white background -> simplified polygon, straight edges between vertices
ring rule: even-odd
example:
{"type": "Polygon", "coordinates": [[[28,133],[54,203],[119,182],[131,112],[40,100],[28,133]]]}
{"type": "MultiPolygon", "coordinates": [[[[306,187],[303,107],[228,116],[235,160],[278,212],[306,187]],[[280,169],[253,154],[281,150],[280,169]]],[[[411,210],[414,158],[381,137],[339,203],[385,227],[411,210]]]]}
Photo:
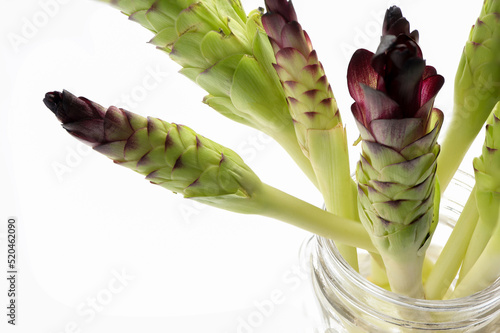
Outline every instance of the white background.
{"type": "MultiPolygon", "coordinates": [[[[229,121],[200,102],[205,92],[178,73],[179,66],[147,42],[153,35],[109,5],[91,1],[51,0],[2,1],[0,72],[0,172],[2,200],[0,206],[0,267],[6,272],[6,220],[10,215],[18,218],[19,290],[17,327],[6,325],[7,286],[4,273],[0,273],[0,331],[53,333],[72,332],[204,332],[209,333],[318,332],[319,323],[314,316],[316,310],[309,301],[307,272],[299,266],[298,251],[308,233],[283,223],[255,216],[244,216],[198,205],[150,184],[138,175],[85,148],[65,132],[42,102],[45,92],[66,89],[77,95],[87,97],[105,106],[115,104],[145,116],[150,115],[189,126],[198,132],[237,151],[265,182],[318,206],[322,203],[321,197],[279,146],[257,131],[229,121]],[[119,274],[127,276],[124,281],[115,279],[119,274]],[[271,307],[273,295],[281,295],[271,307]]],[[[400,5],[412,28],[419,30],[424,57],[448,80],[435,102],[448,116],[452,106],[452,82],[462,48],[483,1],[344,1],[296,0],[295,5],[300,21],[309,34],[329,77],[352,143],[358,135],[349,111],[352,100],[347,92],[345,76],[350,56],[355,49],[363,47],[375,51],[384,11],[392,3],[400,5]]],[[[247,11],[263,5],[261,1],[242,1],[247,11]]],[[[356,163],[358,151],[352,148],[351,165],[356,163]]]]}

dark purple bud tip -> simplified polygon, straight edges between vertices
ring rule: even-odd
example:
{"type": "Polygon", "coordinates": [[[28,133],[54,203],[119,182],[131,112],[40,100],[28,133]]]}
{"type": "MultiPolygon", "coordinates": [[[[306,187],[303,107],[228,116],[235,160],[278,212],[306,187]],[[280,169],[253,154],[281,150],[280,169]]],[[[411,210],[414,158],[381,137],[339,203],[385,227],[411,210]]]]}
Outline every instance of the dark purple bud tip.
{"type": "Polygon", "coordinates": [[[63,92],[54,91],[46,93],[45,97],[43,101],[44,103],[55,115],[63,124],[78,121],[96,119],[103,119],[106,110],[101,106],[83,97],[77,97],[64,89],[63,92]]]}
{"type": "Polygon", "coordinates": [[[392,6],[387,10],[385,15],[384,20],[382,31],[382,36],[390,35],[397,36],[401,34],[406,35],[410,37],[418,43],[419,36],[417,30],[410,32],[410,25],[406,18],[402,16],[402,12],[400,8],[396,6],[392,6]]]}
{"type": "Polygon", "coordinates": [[[297,21],[297,17],[292,2],[287,0],[266,0],[265,3],[268,12],[271,13],[276,13],[282,16],[285,20],[287,22],[297,21]]]}
{"type": "Polygon", "coordinates": [[[69,133],[78,138],[93,146],[98,143],[102,143],[104,139],[104,135],[103,124],[106,111],[102,106],[83,97],[77,97],[65,90],[62,92],[48,92],[43,100],[44,104],[51,110],[69,133]]]}
{"type": "Polygon", "coordinates": [[[400,8],[396,6],[393,6],[388,9],[387,10],[385,14],[383,26],[383,35],[386,35],[389,30],[394,26],[396,22],[403,18],[402,12],[400,8]]]}
{"type": "Polygon", "coordinates": [[[62,101],[62,93],[60,92],[55,91],[53,92],[49,92],[45,94],[45,99],[44,97],[43,101],[47,108],[48,108],[57,116],[58,109],[62,101]]]}

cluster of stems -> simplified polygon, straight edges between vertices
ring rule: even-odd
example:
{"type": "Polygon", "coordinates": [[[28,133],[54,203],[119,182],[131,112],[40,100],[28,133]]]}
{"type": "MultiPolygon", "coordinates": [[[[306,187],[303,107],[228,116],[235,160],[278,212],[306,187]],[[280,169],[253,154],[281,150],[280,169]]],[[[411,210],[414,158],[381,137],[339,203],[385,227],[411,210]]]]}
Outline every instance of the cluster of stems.
{"type": "Polygon", "coordinates": [[[145,176],[147,180],[190,199],[238,213],[262,215],[286,222],[334,241],[347,262],[357,271],[358,267],[357,248],[366,249],[372,256],[372,280],[399,294],[415,298],[441,299],[462,297],[486,288],[500,276],[500,37],[500,0],[485,0],[481,12],[464,49],[455,80],[455,105],[442,147],[437,142],[444,120],[443,113],[433,105],[445,79],[424,61],[417,30],[411,31],[409,23],[396,5],[387,10],[382,27],[380,44],[376,52],[360,49],[353,54],[347,73],[349,93],[354,100],[351,110],[360,133],[361,155],[356,170],[356,183],[351,177],[346,131],[330,84],[310,38],[299,23],[290,0],[265,0],[266,14],[262,8],[246,14],[239,0],[106,0],[132,19],[155,34],[150,41],[183,68],[179,71],[208,92],[203,102],[230,119],[262,131],[279,142],[323,195],[325,209],[314,206],[264,183],[234,151],[204,137],[187,127],[150,117],[146,118],[114,106],[106,108],[83,97],[77,97],[66,91],[46,93],[44,101],[68,133],[119,164],[145,176]],[[422,276],[426,253],[439,219],[440,197],[485,122],[486,134],[482,155],[474,160],[476,184],[446,245],[427,276],[422,276]]]}

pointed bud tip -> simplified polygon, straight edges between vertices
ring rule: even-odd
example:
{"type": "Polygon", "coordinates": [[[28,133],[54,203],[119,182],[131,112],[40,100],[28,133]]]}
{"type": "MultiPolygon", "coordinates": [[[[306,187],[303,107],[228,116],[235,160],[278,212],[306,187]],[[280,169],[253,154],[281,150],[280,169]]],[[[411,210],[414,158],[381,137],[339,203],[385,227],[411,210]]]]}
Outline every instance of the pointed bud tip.
{"type": "Polygon", "coordinates": [[[386,10],[385,19],[388,22],[393,22],[403,17],[401,9],[396,5],[393,5],[386,10]]]}
{"type": "Polygon", "coordinates": [[[74,101],[78,100],[78,98],[66,90],[61,91],[63,92],[55,91],[49,92],[45,94],[43,101],[47,108],[51,110],[57,118],[57,119],[63,123],[73,120],[74,116],[71,109],[73,106],[74,101]]]}
{"type": "Polygon", "coordinates": [[[52,91],[54,92],[49,92],[45,94],[43,101],[47,108],[50,109],[57,117],[57,111],[59,107],[62,102],[62,93],[57,91],[52,91]]]}
{"type": "Polygon", "coordinates": [[[61,92],[55,91],[46,93],[43,101],[47,108],[51,110],[60,122],[64,124],[77,121],[96,119],[102,119],[107,110],[100,105],[82,97],[78,97],[65,90],[61,92]]]}
{"type": "Polygon", "coordinates": [[[287,22],[296,21],[297,21],[297,16],[295,10],[291,1],[287,0],[266,0],[265,3],[267,11],[277,13],[283,17],[287,22]]]}
{"type": "Polygon", "coordinates": [[[400,34],[404,34],[410,37],[418,43],[419,38],[419,34],[417,30],[410,32],[410,25],[407,19],[403,15],[401,9],[397,6],[394,5],[387,9],[384,19],[382,31],[382,36],[388,35],[392,35],[397,36],[400,34]]]}

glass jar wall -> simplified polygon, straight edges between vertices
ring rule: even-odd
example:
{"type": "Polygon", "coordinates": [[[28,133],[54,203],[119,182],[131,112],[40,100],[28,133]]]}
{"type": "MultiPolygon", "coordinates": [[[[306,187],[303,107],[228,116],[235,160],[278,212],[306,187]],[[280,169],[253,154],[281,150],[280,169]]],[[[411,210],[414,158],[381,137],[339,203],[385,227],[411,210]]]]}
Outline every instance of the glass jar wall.
{"type": "MultiPolygon", "coordinates": [[[[317,301],[319,304],[327,333],[358,332],[374,333],[379,332],[482,332],[489,333],[500,332],[500,279],[489,287],[475,294],[463,298],[447,300],[421,300],[401,296],[377,286],[366,279],[370,271],[370,257],[368,253],[360,252],[360,273],[356,272],[344,261],[332,241],[319,237],[314,237],[309,243],[312,254],[312,281],[317,301]]],[[[440,249],[444,244],[470,193],[473,181],[468,174],[459,173],[447,190],[441,202],[440,224],[433,239],[433,244],[429,249],[431,260],[435,259],[440,249]]]]}

